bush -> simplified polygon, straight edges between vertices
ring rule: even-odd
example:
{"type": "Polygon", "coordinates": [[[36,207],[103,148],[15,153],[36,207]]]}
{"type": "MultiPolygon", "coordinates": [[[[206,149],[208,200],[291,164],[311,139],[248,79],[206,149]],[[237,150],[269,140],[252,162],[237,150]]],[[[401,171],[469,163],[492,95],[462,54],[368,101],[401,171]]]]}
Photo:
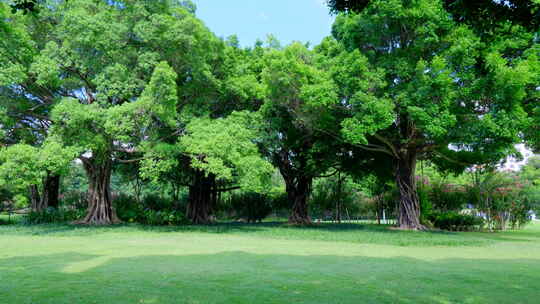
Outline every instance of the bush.
{"type": "Polygon", "coordinates": [[[339,203],[339,209],[342,217],[346,214],[358,214],[365,205],[361,206],[362,198],[361,193],[355,187],[353,180],[345,176],[333,176],[328,178],[321,178],[314,181],[313,188],[309,202],[310,211],[314,216],[326,217],[331,216],[335,218],[337,214],[338,208],[337,203],[339,203]]]}
{"type": "Polygon", "coordinates": [[[76,191],[70,191],[63,194],[61,200],[60,205],[74,209],[86,209],[88,205],[87,197],[87,193],[86,192],[76,191]]]}
{"type": "Polygon", "coordinates": [[[288,212],[292,207],[292,202],[289,200],[288,195],[286,192],[279,192],[279,193],[271,195],[269,197],[271,205],[274,211],[279,211],[284,210],[288,212]]]}
{"type": "Polygon", "coordinates": [[[181,206],[172,202],[172,201],[164,199],[157,195],[152,194],[144,197],[141,203],[137,203],[135,198],[129,195],[121,194],[115,198],[113,202],[119,219],[125,222],[136,222],[148,225],[172,225],[183,224],[187,222],[184,212],[180,211],[181,206]]]}
{"type": "Polygon", "coordinates": [[[142,204],[142,209],[146,210],[163,211],[167,211],[179,209],[179,206],[176,205],[175,202],[170,199],[168,199],[156,194],[149,194],[145,196],[144,196],[141,202],[142,204]]]}
{"type": "Polygon", "coordinates": [[[147,209],[138,217],[138,221],[143,224],[158,226],[171,225],[176,225],[188,223],[184,213],[180,211],[176,210],[170,211],[164,210],[158,211],[147,209]]]}
{"type": "Polygon", "coordinates": [[[231,209],[237,219],[244,219],[249,222],[261,222],[265,218],[271,214],[272,210],[272,198],[267,195],[251,192],[244,192],[242,193],[234,193],[229,196],[228,202],[231,209]]]}
{"type": "Polygon", "coordinates": [[[466,190],[462,186],[441,182],[436,182],[431,184],[429,190],[429,197],[433,205],[434,209],[444,211],[461,210],[470,199],[469,195],[466,190]]]}
{"type": "Polygon", "coordinates": [[[430,219],[434,226],[435,227],[443,230],[454,231],[467,231],[478,230],[482,229],[485,221],[481,218],[476,216],[457,213],[458,212],[444,212],[442,213],[433,213],[430,219]]]}
{"type": "Polygon", "coordinates": [[[433,205],[430,199],[428,191],[422,187],[418,189],[418,194],[420,206],[421,213],[420,214],[420,222],[424,225],[430,228],[433,224],[431,220],[430,220],[432,217],[434,212],[433,209],[433,205]]]}
{"type": "Polygon", "coordinates": [[[137,204],[135,198],[131,196],[125,194],[121,194],[114,198],[113,203],[116,212],[119,219],[125,222],[136,222],[141,216],[144,211],[141,204],[137,204]]]}
{"type": "Polygon", "coordinates": [[[516,229],[524,227],[527,224],[531,222],[530,211],[532,208],[531,204],[525,201],[515,201],[511,203],[509,210],[509,221],[512,229],[516,229]]]}
{"type": "Polygon", "coordinates": [[[30,203],[28,197],[22,194],[17,194],[16,196],[15,194],[13,201],[13,205],[12,207],[16,209],[20,209],[28,207],[30,203]]]}
{"type": "Polygon", "coordinates": [[[62,223],[74,221],[81,218],[85,216],[85,210],[78,209],[64,208],[58,208],[58,209],[50,207],[42,211],[36,212],[37,211],[32,211],[25,215],[23,219],[23,223],[32,225],[34,224],[57,223],[62,223]]]}

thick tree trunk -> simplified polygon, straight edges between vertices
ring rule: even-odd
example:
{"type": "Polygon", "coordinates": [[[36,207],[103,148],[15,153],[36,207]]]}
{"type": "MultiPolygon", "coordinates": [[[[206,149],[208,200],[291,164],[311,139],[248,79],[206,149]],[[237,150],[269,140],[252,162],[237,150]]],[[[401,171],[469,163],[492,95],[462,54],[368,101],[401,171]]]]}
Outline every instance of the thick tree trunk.
{"type": "Polygon", "coordinates": [[[30,194],[31,206],[32,211],[39,212],[40,212],[44,209],[45,209],[42,205],[42,201],[40,195],[38,185],[30,185],[29,190],[30,194]]]}
{"type": "Polygon", "coordinates": [[[58,198],[59,194],[60,180],[60,176],[53,174],[49,174],[44,178],[43,185],[43,190],[41,199],[42,201],[41,205],[45,208],[49,207],[58,208],[59,204],[59,200],[58,198]]]}
{"type": "Polygon", "coordinates": [[[57,208],[59,204],[58,195],[59,195],[60,179],[59,175],[48,174],[43,180],[43,190],[41,194],[40,194],[38,185],[32,185],[29,187],[31,203],[31,208],[33,211],[40,212],[44,210],[49,207],[57,208]]]}
{"type": "Polygon", "coordinates": [[[214,206],[216,196],[215,193],[216,192],[215,185],[216,185],[215,176],[211,175],[206,176],[204,172],[197,170],[194,175],[193,183],[189,188],[189,195],[186,216],[194,224],[208,224],[213,221],[211,217],[214,206]]]}
{"type": "Polygon", "coordinates": [[[293,179],[286,180],[286,190],[288,197],[289,201],[293,203],[291,213],[289,219],[289,223],[297,225],[308,225],[312,224],[311,218],[309,217],[308,210],[308,199],[311,192],[312,178],[308,177],[301,176],[293,179]]]}
{"type": "Polygon", "coordinates": [[[103,159],[99,160],[93,159],[86,159],[83,162],[88,178],[89,183],[88,194],[88,209],[86,217],[77,223],[92,225],[108,225],[118,223],[120,222],[112,205],[112,200],[110,188],[110,183],[112,171],[112,161],[109,159],[103,159]]]}
{"type": "Polygon", "coordinates": [[[415,172],[417,156],[414,151],[409,151],[406,153],[402,153],[396,163],[396,181],[400,196],[399,200],[398,217],[398,223],[400,228],[414,230],[423,230],[427,229],[420,223],[420,205],[416,185],[415,172]]]}

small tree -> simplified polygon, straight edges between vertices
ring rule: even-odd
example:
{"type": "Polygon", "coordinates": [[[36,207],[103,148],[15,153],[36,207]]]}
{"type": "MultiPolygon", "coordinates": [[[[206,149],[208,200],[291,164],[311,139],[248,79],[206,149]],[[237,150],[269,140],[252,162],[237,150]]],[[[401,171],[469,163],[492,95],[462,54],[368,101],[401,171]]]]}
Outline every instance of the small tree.
{"type": "Polygon", "coordinates": [[[309,50],[297,42],[283,49],[266,49],[262,58],[264,66],[262,73],[262,82],[266,88],[265,99],[260,111],[263,118],[265,131],[267,135],[262,146],[267,156],[279,170],[284,179],[288,198],[292,206],[289,222],[296,224],[310,224],[311,220],[308,213],[308,199],[312,189],[313,179],[325,174],[336,162],[341,150],[333,135],[338,133],[339,123],[336,107],[339,102],[336,85],[331,78],[331,74],[326,71],[320,61],[325,61],[324,57],[309,50]]]}
{"type": "Polygon", "coordinates": [[[59,204],[53,204],[48,199],[52,196],[58,199],[58,193],[50,195],[46,193],[51,189],[59,190],[59,185],[52,187],[46,183],[51,182],[51,175],[57,176],[67,170],[71,162],[77,155],[77,151],[73,149],[66,149],[56,142],[48,140],[39,148],[23,144],[17,144],[0,149],[0,187],[13,186],[18,192],[31,188],[31,208],[35,211],[41,211],[49,207],[57,207],[59,204]],[[37,185],[42,185],[43,196],[39,196],[39,190],[37,185]]]}
{"type": "Polygon", "coordinates": [[[178,142],[171,145],[160,144],[160,148],[151,150],[143,162],[143,176],[157,180],[171,170],[175,170],[178,164],[179,155],[187,158],[189,173],[184,181],[189,190],[188,204],[186,215],[193,224],[206,224],[212,221],[211,217],[218,201],[221,193],[241,188],[245,191],[264,193],[270,185],[270,179],[274,169],[268,162],[261,157],[256,142],[260,137],[259,118],[255,115],[245,112],[233,112],[229,117],[216,119],[204,118],[194,119],[187,125],[183,136],[178,138],[178,142]]]}

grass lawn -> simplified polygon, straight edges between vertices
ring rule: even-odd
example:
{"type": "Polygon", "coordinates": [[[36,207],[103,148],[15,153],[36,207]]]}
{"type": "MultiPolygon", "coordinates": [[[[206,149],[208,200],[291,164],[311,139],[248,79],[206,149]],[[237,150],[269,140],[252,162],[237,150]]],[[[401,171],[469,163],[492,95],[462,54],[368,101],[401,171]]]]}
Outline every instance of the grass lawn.
{"type": "Polygon", "coordinates": [[[239,224],[223,224],[206,227],[195,226],[177,227],[145,227],[134,225],[100,228],[79,227],[64,225],[24,226],[20,225],[0,226],[0,303],[263,303],[540,303],[540,223],[536,222],[524,230],[498,233],[448,233],[395,231],[373,225],[347,224],[342,226],[326,224],[313,228],[293,228],[277,223],[255,225],[239,224]]]}

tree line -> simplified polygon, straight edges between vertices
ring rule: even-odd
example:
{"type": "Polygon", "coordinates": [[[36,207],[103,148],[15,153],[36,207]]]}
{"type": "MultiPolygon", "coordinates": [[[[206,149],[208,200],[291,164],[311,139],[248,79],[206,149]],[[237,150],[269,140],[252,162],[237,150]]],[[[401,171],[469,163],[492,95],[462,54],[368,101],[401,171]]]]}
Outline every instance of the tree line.
{"type": "Polygon", "coordinates": [[[40,11],[28,14],[8,4],[0,3],[0,120],[2,148],[0,155],[0,183],[28,190],[35,210],[58,205],[59,180],[75,159],[83,165],[88,179],[88,211],[80,223],[102,225],[119,222],[111,196],[111,175],[122,164],[144,179],[188,189],[187,218],[193,223],[209,223],[222,194],[237,188],[265,194],[276,170],[280,173],[291,208],[289,219],[294,224],[311,224],[308,205],[314,179],[344,172],[353,176],[371,175],[394,182],[399,193],[398,224],[403,229],[423,229],[416,173],[418,160],[428,160],[442,171],[460,172],[474,165],[496,164],[509,155],[518,155],[514,144],[524,142],[534,149],[540,148],[540,52],[538,20],[539,4],[533,1],[511,1],[503,6],[489,2],[470,7],[460,1],[404,0],[378,1],[329,1],[330,9],[338,14],[331,35],[313,47],[296,42],[283,47],[274,36],[248,47],[241,47],[235,35],[224,39],[215,36],[196,16],[196,8],[190,1],[100,1],[73,0],[36,2],[40,11]]]}

